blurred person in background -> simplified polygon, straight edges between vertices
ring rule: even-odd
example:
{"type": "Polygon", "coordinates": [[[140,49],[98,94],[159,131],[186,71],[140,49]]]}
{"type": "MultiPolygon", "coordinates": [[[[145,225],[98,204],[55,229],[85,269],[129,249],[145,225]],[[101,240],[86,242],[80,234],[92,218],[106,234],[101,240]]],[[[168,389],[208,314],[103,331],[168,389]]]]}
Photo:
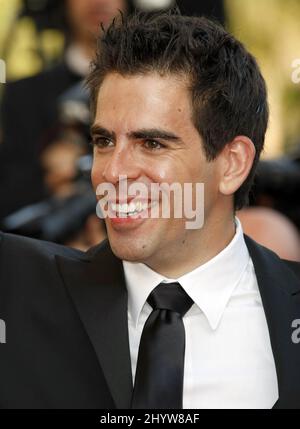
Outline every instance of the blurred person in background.
{"type": "Polygon", "coordinates": [[[282,157],[270,160],[263,160],[259,162],[255,183],[250,196],[250,207],[245,208],[237,214],[242,223],[245,233],[266,247],[271,249],[282,258],[300,262],[300,207],[299,203],[300,185],[300,144],[299,147],[282,157]]]}
{"type": "Polygon", "coordinates": [[[126,12],[129,8],[127,0],[64,0],[65,18],[68,34],[64,57],[60,64],[33,77],[6,84],[1,109],[2,144],[0,146],[0,196],[1,200],[0,219],[24,206],[37,202],[44,198],[47,193],[43,181],[42,171],[39,160],[40,153],[50,141],[49,137],[57,126],[58,119],[57,104],[58,99],[66,90],[82,80],[88,72],[95,47],[96,36],[100,29],[100,22],[106,27],[120,11],[126,12]]]}
{"type": "Polygon", "coordinates": [[[41,158],[41,165],[44,171],[44,182],[51,195],[56,195],[61,197],[65,197],[72,194],[75,179],[77,174],[76,168],[76,162],[80,156],[82,156],[85,152],[83,145],[74,142],[69,138],[61,139],[48,146],[43,152],[41,158]]]}
{"type": "MultiPolygon", "coordinates": [[[[44,173],[44,183],[51,195],[57,199],[63,200],[76,194],[78,187],[76,180],[78,173],[76,166],[78,159],[86,153],[86,148],[84,142],[78,140],[78,136],[76,134],[63,136],[44,150],[41,157],[41,163],[44,173]]],[[[77,249],[84,251],[96,245],[106,237],[106,233],[104,223],[94,214],[89,214],[86,219],[83,226],[79,230],[72,233],[64,240],[64,244],[77,249]]]]}
{"type": "Polygon", "coordinates": [[[249,235],[253,239],[262,245],[272,250],[283,259],[300,262],[300,238],[299,233],[296,227],[289,218],[278,211],[267,207],[258,206],[256,207],[249,207],[240,211],[237,215],[241,222],[245,234],[249,235]]]}

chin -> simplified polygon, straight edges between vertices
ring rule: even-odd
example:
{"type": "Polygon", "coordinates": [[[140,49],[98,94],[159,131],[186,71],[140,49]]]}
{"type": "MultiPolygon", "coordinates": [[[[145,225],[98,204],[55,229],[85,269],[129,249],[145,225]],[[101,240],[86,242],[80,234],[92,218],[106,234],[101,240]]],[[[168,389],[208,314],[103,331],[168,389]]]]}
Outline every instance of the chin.
{"type": "Polygon", "coordinates": [[[112,241],[109,240],[111,248],[116,257],[122,260],[125,260],[131,262],[137,262],[144,263],[151,255],[150,246],[144,240],[141,244],[137,241],[133,242],[124,243],[120,243],[119,239],[116,243],[113,239],[112,241]]]}

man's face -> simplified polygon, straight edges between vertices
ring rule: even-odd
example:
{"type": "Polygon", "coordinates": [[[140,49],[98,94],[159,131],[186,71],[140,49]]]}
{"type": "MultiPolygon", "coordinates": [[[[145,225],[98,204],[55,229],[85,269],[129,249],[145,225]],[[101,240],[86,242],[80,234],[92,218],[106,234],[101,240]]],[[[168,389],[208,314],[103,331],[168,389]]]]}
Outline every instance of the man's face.
{"type": "MultiPolygon", "coordinates": [[[[94,160],[92,172],[92,180],[95,191],[100,183],[111,183],[118,189],[120,185],[119,175],[127,176],[128,184],[143,183],[148,187],[155,183],[181,183],[205,183],[205,215],[207,220],[215,207],[219,196],[218,189],[218,162],[207,162],[202,146],[201,138],[192,121],[192,106],[186,82],[181,78],[174,75],[163,77],[157,74],[139,75],[124,77],[118,74],[109,74],[105,79],[99,91],[95,121],[92,130],[94,145],[94,160]]],[[[183,245],[192,251],[201,236],[201,230],[187,230],[185,226],[186,219],[168,218],[129,218],[107,218],[106,223],[109,240],[113,251],[120,259],[143,262],[154,268],[160,262],[180,253],[183,245]]]]}
{"type": "Polygon", "coordinates": [[[114,17],[117,15],[119,10],[124,11],[126,7],[126,0],[67,0],[67,13],[69,21],[75,33],[85,37],[98,34],[100,23],[103,23],[105,27],[109,25],[114,17]]]}

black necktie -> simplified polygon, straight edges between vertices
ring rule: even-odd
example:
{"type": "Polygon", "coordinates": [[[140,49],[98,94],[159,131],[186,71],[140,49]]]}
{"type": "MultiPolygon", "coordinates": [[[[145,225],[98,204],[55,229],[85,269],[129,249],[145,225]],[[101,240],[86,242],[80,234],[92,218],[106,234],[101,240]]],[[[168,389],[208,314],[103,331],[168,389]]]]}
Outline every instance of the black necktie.
{"type": "Polygon", "coordinates": [[[189,309],[194,301],[188,296],[179,283],[161,283],[152,292],[149,296],[147,301],[153,309],[144,326],[140,343],[133,395],[132,406],[133,409],[181,409],[182,407],[185,340],[185,332],[182,318],[189,309]]]}

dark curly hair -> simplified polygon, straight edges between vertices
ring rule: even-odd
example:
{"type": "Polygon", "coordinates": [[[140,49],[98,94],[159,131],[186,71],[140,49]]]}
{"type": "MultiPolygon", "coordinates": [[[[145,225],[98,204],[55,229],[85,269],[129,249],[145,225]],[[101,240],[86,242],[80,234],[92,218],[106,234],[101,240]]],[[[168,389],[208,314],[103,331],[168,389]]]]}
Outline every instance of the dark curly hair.
{"type": "Polygon", "coordinates": [[[194,17],[182,16],[177,9],[168,12],[154,13],[136,13],[126,18],[116,19],[108,29],[99,36],[97,54],[87,81],[91,94],[91,102],[93,113],[95,113],[98,91],[107,73],[116,72],[124,76],[157,72],[161,74],[178,74],[189,78],[190,92],[193,105],[193,121],[202,139],[207,160],[214,160],[227,143],[231,142],[237,135],[245,135],[253,141],[256,151],[254,162],[248,177],[234,195],[234,206],[237,211],[246,204],[260,154],[263,148],[269,113],[266,86],[256,61],[243,45],[230,34],[220,25],[203,17],[194,17]]]}

